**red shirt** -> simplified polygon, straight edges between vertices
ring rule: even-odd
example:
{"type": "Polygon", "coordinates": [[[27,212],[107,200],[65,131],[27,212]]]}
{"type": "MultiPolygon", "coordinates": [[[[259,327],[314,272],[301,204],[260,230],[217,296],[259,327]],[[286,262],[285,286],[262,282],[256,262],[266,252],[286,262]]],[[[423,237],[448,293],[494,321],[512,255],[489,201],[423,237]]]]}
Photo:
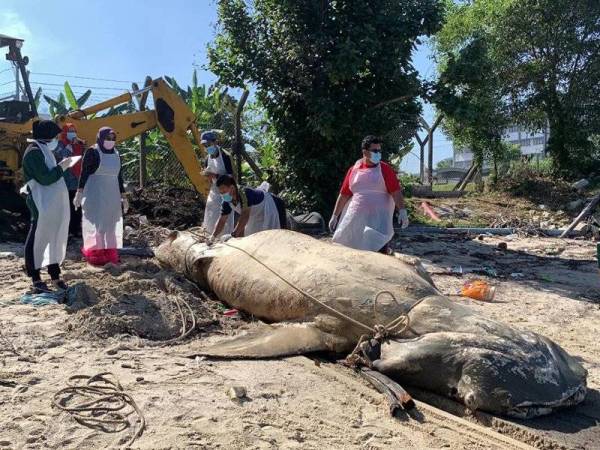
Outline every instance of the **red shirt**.
{"type": "MultiPolygon", "coordinates": [[[[391,166],[384,162],[379,162],[387,191],[391,194],[401,189],[401,187],[395,172],[391,166]]],[[[354,167],[354,165],[348,170],[339,193],[346,196],[352,196],[353,194],[350,188],[350,183],[351,177],[354,167]]],[[[363,158],[361,161],[359,168],[362,169],[374,166],[368,166],[363,158]]]]}

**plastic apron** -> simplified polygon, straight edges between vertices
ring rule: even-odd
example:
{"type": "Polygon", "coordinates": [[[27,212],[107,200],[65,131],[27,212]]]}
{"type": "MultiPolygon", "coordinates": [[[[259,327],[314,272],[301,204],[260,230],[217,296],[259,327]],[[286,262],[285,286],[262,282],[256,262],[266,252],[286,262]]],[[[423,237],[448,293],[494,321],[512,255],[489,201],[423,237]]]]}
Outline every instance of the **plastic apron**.
{"type": "MultiPolygon", "coordinates": [[[[211,233],[214,231],[216,224],[221,216],[221,209],[222,199],[215,182],[212,182],[207,199],[204,213],[203,226],[205,230],[211,233]]],[[[221,175],[223,175],[227,173],[222,155],[222,150],[219,150],[219,156],[215,158],[208,157],[207,171],[221,175]]],[[[222,234],[231,234],[234,227],[234,215],[230,214],[223,230],[222,234]]]]}
{"type": "Polygon", "coordinates": [[[393,214],[395,206],[394,200],[387,190],[380,165],[369,168],[360,168],[362,159],[355,164],[351,175],[350,186],[353,196],[344,209],[338,226],[333,236],[333,242],[361,250],[378,251],[388,243],[394,235],[393,220],[393,214]]]}
{"type": "MultiPolygon", "coordinates": [[[[63,176],[55,183],[45,186],[32,179],[27,184],[33,201],[38,211],[38,217],[33,246],[35,270],[53,264],[61,264],[65,258],[67,245],[70,214],[68,191],[63,176]]],[[[50,170],[57,166],[56,160],[53,154],[43,142],[35,141],[44,155],[46,165],[50,170]]],[[[32,150],[30,146],[25,154],[32,150]]]]}
{"type": "MultiPolygon", "coordinates": [[[[276,229],[281,229],[278,210],[271,194],[267,192],[264,192],[264,200],[257,205],[250,206],[250,214],[248,222],[245,228],[244,236],[248,236],[265,230],[276,229]]],[[[241,207],[239,202],[234,208],[236,212],[241,213],[241,207]]]]}
{"type": "Polygon", "coordinates": [[[111,154],[106,154],[96,148],[99,155],[100,163],[95,173],[89,176],[82,194],[82,230],[84,249],[88,250],[115,249],[122,248],[123,234],[123,225],[121,199],[118,178],[121,166],[120,157],[116,150],[111,154]]]}

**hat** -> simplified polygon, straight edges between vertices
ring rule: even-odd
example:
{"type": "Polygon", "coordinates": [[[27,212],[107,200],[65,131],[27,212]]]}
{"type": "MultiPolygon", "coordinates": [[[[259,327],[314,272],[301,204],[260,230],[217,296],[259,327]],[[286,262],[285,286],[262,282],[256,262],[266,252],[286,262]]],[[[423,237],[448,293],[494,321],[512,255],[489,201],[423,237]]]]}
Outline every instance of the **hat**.
{"type": "Polygon", "coordinates": [[[35,121],[32,127],[33,135],[33,139],[38,140],[38,139],[45,140],[51,140],[61,133],[61,128],[54,122],[50,120],[42,120],[40,121],[35,121]]]}
{"type": "Polygon", "coordinates": [[[212,131],[206,131],[201,134],[201,144],[205,144],[209,142],[210,141],[216,141],[218,137],[216,133],[212,131]]]}

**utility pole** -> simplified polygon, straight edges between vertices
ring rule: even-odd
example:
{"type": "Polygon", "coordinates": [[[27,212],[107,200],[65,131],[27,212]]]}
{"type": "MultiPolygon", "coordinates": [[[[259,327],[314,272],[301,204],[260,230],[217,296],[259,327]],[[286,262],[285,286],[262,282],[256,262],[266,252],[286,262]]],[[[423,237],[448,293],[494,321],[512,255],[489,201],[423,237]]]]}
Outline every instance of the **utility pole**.
{"type": "Polygon", "coordinates": [[[415,133],[415,137],[420,147],[420,157],[419,155],[420,161],[420,179],[421,183],[424,183],[425,179],[424,162],[425,152],[425,146],[429,140],[429,135],[428,135],[423,139],[421,139],[417,133],[415,133]]]}

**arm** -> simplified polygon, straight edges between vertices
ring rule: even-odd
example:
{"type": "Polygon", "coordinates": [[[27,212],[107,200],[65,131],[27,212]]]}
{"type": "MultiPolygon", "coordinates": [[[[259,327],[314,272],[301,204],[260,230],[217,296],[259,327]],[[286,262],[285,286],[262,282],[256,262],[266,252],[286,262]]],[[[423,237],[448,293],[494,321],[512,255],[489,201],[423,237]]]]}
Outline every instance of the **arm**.
{"type": "Polygon", "coordinates": [[[29,178],[33,179],[40,184],[46,186],[53,184],[63,176],[63,171],[61,167],[57,165],[57,166],[51,169],[47,167],[43,153],[37,147],[28,152],[23,161],[23,170],[29,178]]]}
{"type": "Polygon", "coordinates": [[[211,239],[214,239],[219,236],[222,232],[228,219],[228,215],[221,215],[215,226],[215,228],[212,234],[211,239]]]}
{"type": "Polygon", "coordinates": [[[233,168],[230,156],[224,151],[220,149],[222,156],[225,168],[227,174],[233,176],[233,168]]]}
{"type": "Polygon", "coordinates": [[[391,194],[394,200],[395,204],[395,209],[399,211],[400,210],[405,208],[405,206],[403,194],[402,189],[400,189],[395,192],[391,194]]]}
{"type": "Polygon", "coordinates": [[[339,217],[346,205],[351,198],[352,197],[341,193],[338,196],[334,209],[333,214],[334,216],[339,217]]]}
{"type": "Polygon", "coordinates": [[[237,237],[242,237],[244,236],[245,228],[249,220],[250,214],[250,209],[248,206],[247,208],[243,208],[240,217],[236,226],[232,234],[232,236],[237,237]]]}
{"type": "Polygon", "coordinates": [[[83,158],[81,174],[79,179],[78,190],[83,190],[88,179],[99,167],[99,156],[95,148],[90,148],[86,150],[83,158]]]}

